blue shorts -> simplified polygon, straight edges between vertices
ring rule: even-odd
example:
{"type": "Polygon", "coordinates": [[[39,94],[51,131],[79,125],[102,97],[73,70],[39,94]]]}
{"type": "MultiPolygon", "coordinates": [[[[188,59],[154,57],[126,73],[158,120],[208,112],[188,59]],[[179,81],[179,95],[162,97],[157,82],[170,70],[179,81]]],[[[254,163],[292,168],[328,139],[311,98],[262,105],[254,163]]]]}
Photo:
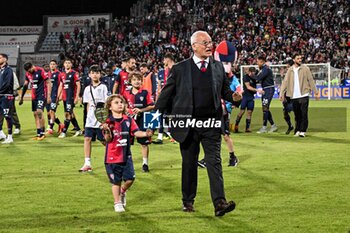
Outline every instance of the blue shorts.
{"type": "Polygon", "coordinates": [[[243,96],[240,109],[242,110],[246,110],[245,109],[253,111],[254,109],[254,98],[247,98],[243,96]]]}
{"type": "Polygon", "coordinates": [[[73,113],[73,110],[75,106],[74,101],[63,101],[64,105],[64,112],[73,113]]]}
{"type": "Polygon", "coordinates": [[[7,117],[12,116],[13,112],[11,111],[13,110],[14,98],[13,96],[1,96],[0,99],[0,110],[4,115],[4,117],[7,117]]]}
{"type": "Polygon", "coordinates": [[[84,137],[88,137],[91,138],[98,137],[96,138],[100,141],[104,141],[104,137],[102,133],[102,130],[99,128],[95,128],[87,127],[83,130],[85,131],[84,136],[84,137]]]}
{"type": "MultiPolygon", "coordinates": [[[[144,137],[140,138],[137,138],[137,142],[142,145],[147,145],[152,143],[151,141],[151,137],[144,137]]],[[[143,117],[138,117],[136,120],[136,122],[138,126],[141,131],[146,131],[145,127],[144,129],[143,121],[143,117]]],[[[134,140],[132,137],[131,142],[133,145],[134,140]]]]}
{"type": "Polygon", "coordinates": [[[46,104],[46,108],[47,112],[51,111],[56,112],[58,103],[56,103],[57,98],[58,97],[54,96],[52,97],[51,98],[51,102],[50,104],[46,104]]]}
{"type": "Polygon", "coordinates": [[[262,98],[262,106],[263,108],[267,108],[268,109],[272,100],[275,90],[274,87],[272,87],[264,89],[264,93],[261,98],[262,98]]]}
{"type": "Polygon", "coordinates": [[[44,108],[46,104],[46,100],[42,100],[38,99],[39,100],[32,100],[32,112],[34,112],[40,109],[40,110],[44,110],[44,108]]]}
{"type": "Polygon", "coordinates": [[[107,175],[109,179],[110,183],[117,185],[121,183],[122,180],[126,181],[127,180],[135,180],[135,173],[132,158],[133,157],[129,156],[126,163],[106,164],[105,165],[107,175]]]}

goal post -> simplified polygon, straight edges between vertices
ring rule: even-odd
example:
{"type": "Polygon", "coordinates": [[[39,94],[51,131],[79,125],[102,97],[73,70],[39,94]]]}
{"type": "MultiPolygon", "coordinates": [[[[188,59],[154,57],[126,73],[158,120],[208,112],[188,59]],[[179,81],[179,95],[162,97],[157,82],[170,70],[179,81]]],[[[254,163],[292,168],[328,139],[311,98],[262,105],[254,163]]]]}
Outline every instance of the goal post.
{"type": "MultiPolygon", "coordinates": [[[[340,86],[340,82],[342,70],[331,67],[329,63],[320,63],[316,64],[304,64],[309,67],[314,79],[315,83],[317,87],[320,92],[320,97],[324,99],[332,99],[349,98],[349,88],[347,89],[340,86]]],[[[287,64],[279,64],[277,65],[269,65],[273,72],[274,79],[276,91],[275,93],[279,93],[279,89],[283,79],[287,71],[287,64]]],[[[248,71],[249,67],[253,67],[258,68],[258,65],[240,65],[240,80],[243,84],[243,77],[248,71]]]]}

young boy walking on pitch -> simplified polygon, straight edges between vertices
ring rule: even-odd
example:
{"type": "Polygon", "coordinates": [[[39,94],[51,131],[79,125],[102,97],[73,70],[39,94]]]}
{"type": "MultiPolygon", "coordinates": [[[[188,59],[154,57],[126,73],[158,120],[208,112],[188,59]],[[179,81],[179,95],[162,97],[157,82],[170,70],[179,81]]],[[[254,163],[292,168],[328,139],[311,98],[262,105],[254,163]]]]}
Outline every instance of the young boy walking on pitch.
{"type": "Polygon", "coordinates": [[[92,81],[91,84],[84,89],[83,100],[87,105],[87,110],[88,108],[84,137],[84,145],[85,161],[83,167],[78,172],[83,172],[92,171],[91,160],[91,145],[92,139],[95,135],[98,140],[104,144],[104,138],[101,131],[100,127],[101,123],[97,121],[94,113],[97,105],[104,105],[105,102],[108,96],[108,91],[106,86],[100,82],[101,74],[101,68],[97,65],[92,65],[89,70],[89,75],[92,81]]]}
{"type": "MultiPolygon", "coordinates": [[[[154,108],[154,104],[150,93],[146,90],[142,89],[142,85],[143,75],[139,72],[133,72],[129,74],[129,81],[132,86],[131,90],[125,91],[123,95],[125,98],[128,104],[129,111],[134,117],[138,126],[142,130],[146,130],[143,126],[143,113],[150,111],[154,108]]],[[[148,160],[149,154],[149,146],[148,146],[151,142],[151,138],[141,138],[136,140],[141,146],[141,151],[143,159],[142,172],[149,172],[148,160]]]]}

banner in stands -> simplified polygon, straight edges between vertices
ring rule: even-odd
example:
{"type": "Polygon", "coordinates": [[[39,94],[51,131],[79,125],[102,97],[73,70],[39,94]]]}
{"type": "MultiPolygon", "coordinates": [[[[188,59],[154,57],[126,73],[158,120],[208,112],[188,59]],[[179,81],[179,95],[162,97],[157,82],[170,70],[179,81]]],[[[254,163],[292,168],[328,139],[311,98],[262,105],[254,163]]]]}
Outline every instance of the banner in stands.
{"type": "Polygon", "coordinates": [[[20,48],[20,52],[23,53],[33,53],[35,48],[35,46],[38,41],[39,35],[8,35],[4,36],[0,36],[0,49],[1,51],[7,49],[5,48],[13,47],[18,45],[20,48]]]}
{"type": "Polygon", "coordinates": [[[24,63],[29,62],[31,62],[33,65],[41,67],[43,66],[43,64],[51,62],[49,61],[53,59],[54,59],[58,61],[58,54],[42,53],[38,54],[21,54],[21,59],[20,66],[18,67],[22,67],[18,70],[20,71],[19,78],[21,85],[24,81],[25,76],[25,72],[23,68],[24,63]]]}
{"type": "MultiPolygon", "coordinates": [[[[331,86],[329,90],[329,86],[317,85],[316,86],[320,94],[320,99],[328,99],[328,95],[330,92],[330,98],[333,99],[339,99],[346,98],[350,99],[350,85],[348,86],[342,86],[336,85],[338,86],[331,86]]],[[[275,87],[275,92],[273,98],[279,98],[279,87],[275,87]]],[[[257,94],[259,93],[255,94],[255,98],[261,98],[261,94],[257,94]]],[[[314,98],[314,94],[312,92],[311,98],[314,98]]],[[[257,88],[261,88],[261,86],[257,84],[257,88]]]]}
{"type": "Polygon", "coordinates": [[[58,54],[42,53],[38,54],[22,54],[21,56],[21,60],[24,64],[26,62],[30,62],[34,65],[39,66],[41,67],[43,64],[48,63],[53,59],[58,60],[58,54]]]}
{"type": "Polygon", "coordinates": [[[66,16],[48,16],[47,21],[48,19],[48,32],[69,32],[73,31],[75,27],[82,28],[87,27],[87,22],[89,22],[89,26],[91,26],[93,21],[94,21],[96,26],[97,24],[97,20],[100,18],[104,18],[106,21],[106,28],[109,28],[111,20],[111,14],[98,14],[94,15],[88,15],[66,16]]]}
{"type": "Polygon", "coordinates": [[[42,26],[0,26],[0,35],[39,35],[42,31],[42,26]]]}

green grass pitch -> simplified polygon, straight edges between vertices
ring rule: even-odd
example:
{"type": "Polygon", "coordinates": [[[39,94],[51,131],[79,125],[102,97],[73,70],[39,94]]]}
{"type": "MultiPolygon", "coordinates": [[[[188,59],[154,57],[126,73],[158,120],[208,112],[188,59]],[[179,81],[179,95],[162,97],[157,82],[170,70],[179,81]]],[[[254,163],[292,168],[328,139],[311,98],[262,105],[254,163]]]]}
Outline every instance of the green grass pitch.
{"type": "MultiPolygon", "coordinates": [[[[273,100],[273,115],[280,129],[277,133],[262,135],[256,133],[261,124],[261,101],[256,99],[256,109],[253,115],[252,133],[231,134],[234,141],[235,151],[240,161],[238,167],[228,167],[228,153],[226,145],[222,143],[223,170],[226,196],[228,200],[233,200],[238,204],[234,211],[220,218],[214,216],[214,212],[210,197],[208,180],[206,169],[199,168],[198,192],[195,203],[196,213],[184,213],[181,209],[181,158],[178,146],[167,141],[162,145],[151,145],[149,163],[151,172],[147,174],[141,172],[142,159],[140,153],[140,146],[136,144],[132,148],[136,177],[133,187],[128,192],[126,213],[114,213],[112,195],[103,164],[104,152],[103,146],[97,142],[93,143],[92,158],[93,172],[84,174],[77,173],[83,162],[83,137],[73,138],[70,130],[66,139],[58,139],[56,134],[40,142],[31,140],[35,134],[34,119],[30,110],[30,102],[26,101],[23,106],[17,106],[22,126],[22,134],[14,136],[14,143],[10,145],[0,145],[0,232],[187,232],[318,232],[350,232],[350,101],[343,100],[329,101],[310,101],[310,131],[305,138],[297,138],[284,134],[286,126],[283,120],[281,105],[278,100],[273,100]],[[345,113],[339,113],[339,109],[345,109],[345,113]],[[322,132],[323,129],[338,132],[322,132]]],[[[82,108],[76,107],[77,118],[82,119],[82,108]]],[[[63,120],[61,104],[57,115],[63,120]]],[[[240,128],[244,129],[245,121],[243,117],[240,128]]],[[[232,121],[238,110],[234,110],[232,121]]]]}

